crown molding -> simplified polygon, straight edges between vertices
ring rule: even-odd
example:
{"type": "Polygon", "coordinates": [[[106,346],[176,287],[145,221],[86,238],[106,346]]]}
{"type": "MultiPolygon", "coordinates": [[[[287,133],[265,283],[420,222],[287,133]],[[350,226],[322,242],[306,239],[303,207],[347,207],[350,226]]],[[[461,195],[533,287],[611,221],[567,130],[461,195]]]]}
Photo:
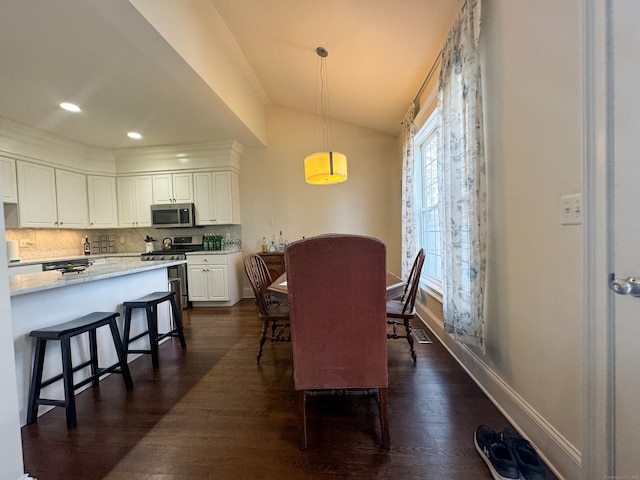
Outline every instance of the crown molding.
{"type": "Polygon", "coordinates": [[[244,150],[243,146],[235,140],[199,144],[140,147],[113,150],[86,146],[0,116],[0,153],[11,158],[56,167],[66,168],[87,174],[134,174],[182,170],[230,170],[240,173],[240,156],[244,150]]]}
{"type": "Polygon", "coordinates": [[[220,169],[240,171],[240,156],[245,148],[235,140],[228,141],[207,143],[203,144],[141,147],[122,149],[114,151],[116,162],[116,169],[118,173],[143,173],[158,172],[168,170],[213,170],[220,169]]]}

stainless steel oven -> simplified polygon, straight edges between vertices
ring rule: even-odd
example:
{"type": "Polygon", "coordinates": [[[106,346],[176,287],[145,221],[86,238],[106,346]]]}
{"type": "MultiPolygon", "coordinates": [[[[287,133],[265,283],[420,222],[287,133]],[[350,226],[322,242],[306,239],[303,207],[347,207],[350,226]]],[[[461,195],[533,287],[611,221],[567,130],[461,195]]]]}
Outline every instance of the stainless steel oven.
{"type": "MultiPolygon", "coordinates": [[[[203,235],[193,235],[189,236],[176,236],[172,238],[171,247],[164,249],[145,253],[141,255],[141,259],[146,261],[173,260],[185,260],[187,252],[203,250],[203,235]]],[[[190,303],[188,297],[188,284],[186,263],[179,265],[168,267],[168,273],[169,281],[179,279],[181,295],[181,302],[182,308],[190,308],[190,303]]]]}

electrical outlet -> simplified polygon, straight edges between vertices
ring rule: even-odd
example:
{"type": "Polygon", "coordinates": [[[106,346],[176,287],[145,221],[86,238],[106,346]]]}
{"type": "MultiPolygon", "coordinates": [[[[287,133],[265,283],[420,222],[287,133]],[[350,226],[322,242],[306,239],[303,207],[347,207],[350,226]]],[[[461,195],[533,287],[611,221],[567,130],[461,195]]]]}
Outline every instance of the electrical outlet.
{"type": "Polygon", "coordinates": [[[268,226],[273,226],[274,224],[274,220],[272,217],[268,219],[268,226]]]}
{"type": "Polygon", "coordinates": [[[120,238],[120,243],[123,244],[125,243],[125,238],[126,237],[122,236],[120,238]]]}
{"type": "Polygon", "coordinates": [[[582,194],[565,195],[561,197],[561,203],[562,225],[577,225],[582,224],[582,194]]]}

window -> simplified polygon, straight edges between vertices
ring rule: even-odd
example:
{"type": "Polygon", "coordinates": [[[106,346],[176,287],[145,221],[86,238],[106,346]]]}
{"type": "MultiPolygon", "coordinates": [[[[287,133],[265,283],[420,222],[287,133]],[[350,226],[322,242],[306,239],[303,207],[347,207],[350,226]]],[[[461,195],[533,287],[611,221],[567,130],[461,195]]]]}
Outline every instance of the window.
{"type": "Polygon", "coordinates": [[[418,248],[425,248],[425,260],[422,272],[421,282],[437,292],[442,294],[442,254],[441,247],[439,187],[437,146],[438,142],[437,113],[435,110],[414,138],[414,171],[416,178],[415,182],[417,235],[416,241],[418,248]]]}

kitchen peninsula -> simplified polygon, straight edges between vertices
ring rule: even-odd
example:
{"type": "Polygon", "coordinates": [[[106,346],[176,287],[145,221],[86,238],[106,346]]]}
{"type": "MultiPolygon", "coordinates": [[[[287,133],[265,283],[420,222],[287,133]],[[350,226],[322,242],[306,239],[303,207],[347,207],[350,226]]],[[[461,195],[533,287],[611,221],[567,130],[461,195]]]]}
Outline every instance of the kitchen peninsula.
{"type": "MultiPolygon", "coordinates": [[[[58,271],[52,271],[14,275],[10,277],[10,290],[20,418],[21,426],[26,423],[27,400],[34,350],[34,340],[28,335],[32,330],[56,324],[97,311],[116,311],[123,315],[122,303],[156,291],[168,291],[168,267],[184,264],[185,260],[147,262],[141,260],[99,265],[95,264],[81,272],[62,273],[58,271]]],[[[97,331],[100,365],[112,365],[117,359],[110,333],[103,329],[97,331]]],[[[61,372],[60,348],[55,343],[48,349],[44,367],[44,378],[49,378],[61,372]]],[[[72,354],[76,365],[89,359],[88,340],[81,336],[72,339],[72,354]]],[[[169,303],[160,305],[158,309],[159,332],[170,330],[169,303]]],[[[143,312],[135,312],[132,321],[132,336],[147,329],[143,312]]],[[[48,398],[63,398],[62,381],[42,389],[48,398]]],[[[89,377],[87,369],[76,371],[76,381],[89,377]]],[[[140,348],[145,348],[143,344],[149,341],[145,338],[140,340],[140,348]]],[[[118,317],[118,325],[122,328],[122,317],[118,317]]],[[[40,414],[47,410],[40,407],[40,414]]]]}

